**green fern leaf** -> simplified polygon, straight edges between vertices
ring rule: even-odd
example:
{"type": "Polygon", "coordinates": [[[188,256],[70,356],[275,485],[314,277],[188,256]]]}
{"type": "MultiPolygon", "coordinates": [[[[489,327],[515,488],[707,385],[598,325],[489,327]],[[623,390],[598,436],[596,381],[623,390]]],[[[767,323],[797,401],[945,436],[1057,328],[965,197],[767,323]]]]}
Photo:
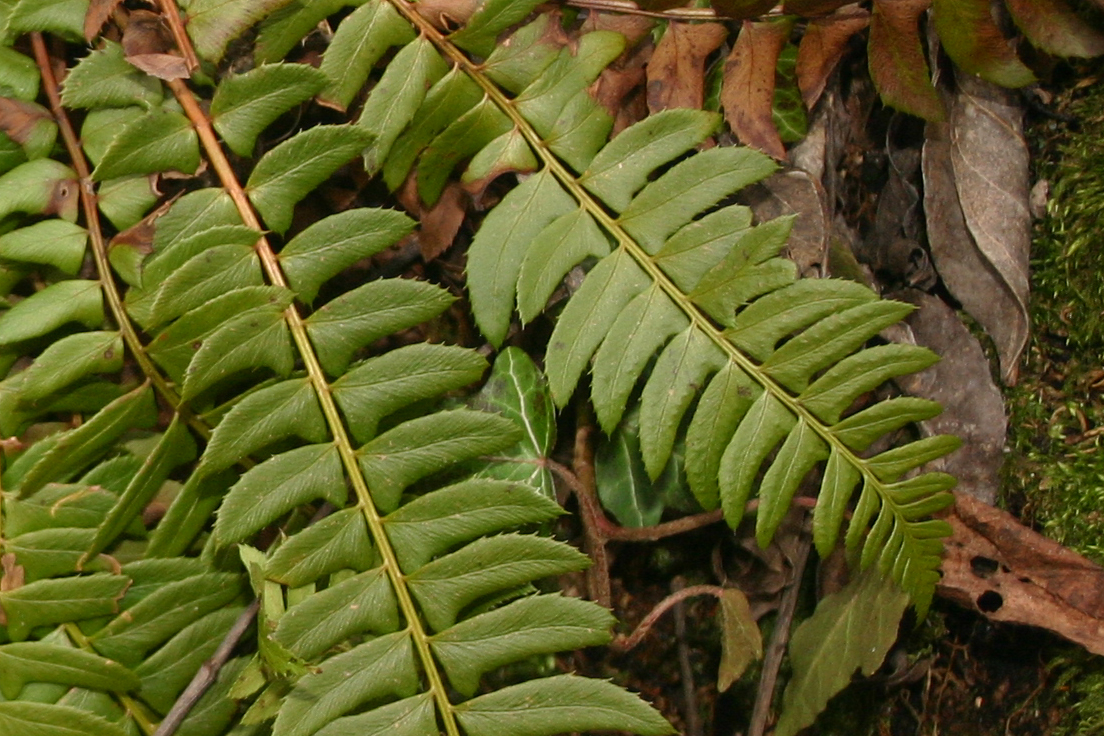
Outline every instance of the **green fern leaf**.
{"type": "Polygon", "coordinates": [[[43,736],[69,736],[75,733],[90,736],[125,736],[126,732],[119,726],[100,716],[75,707],[25,701],[0,703],[0,728],[13,732],[25,732],[43,736]]]}
{"type": "Polygon", "coordinates": [[[7,47],[1,47],[0,52],[0,90],[6,96],[29,101],[34,100],[38,95],[40,79],[39,71],[36,63],[26,56],[7,47]]]}
{"type": "Polygon", "coordinates": [[[374,557],[372,545],[360,510],[353,508],[336,512],[294,536],[284,543],[272,554],[265,567],[267,577],[291,588],[295,588],[310,584],[321,577],[344,569],[362,572],[367,569],[374,557]]]}
{"type": "Polygon", "coordinates": [[[0,258],[16,261],[49,265],[53,266],[69,275],[76,275],[82,264],[88,240],[88,233],[84,228],[64,220],[47,220],[10,232],[0,237],[0,258]]]}
{"type": "Polygon", "coordinates": [[[438,728],[432,699],[427,692],[392,703],[359,715],[338,718],[316,733],[320,736],[412,736],[420,736],[432,732],[438,728]]]}
{"type": "Polygon", "coordinates": [[[343,112],[355,96],[364,85],[374,65],[390,47],[404,45],[415,39],[413,29],[389,3],[372,2],[361,5],[342,22],[323,56],[320,70],[329,80],[320,95],[320,101],[343,112]]]}
{"type": "Polygon", "coordinates": [[[0,645],[0,692],[9,700],[16,700],[27,682],[43,682],[56,683],[72,686],[124,692],[138,687],[139,679],[135,674],[121,664],[81,650],[43,642],[25,642],[0,645]]]}
{"type": "Polygon", "coordinates": [[[152,110],[124,127],[113,139],[92,174],[93,181],[101,181],[127,175],[147,174],[169,170],[175,170],[187,174],[195,173],[201,162],[197,135],[191,123],[182,113],[162,108],[152,110]]]}
{"type": "Polygon", "coordinates": [[[88,7],[88,0],[17,0],[8,16],[4,34],[10,39],[27,32],[50,32],[65,36],[73,40],[80,40],[83,35],[83,26],[88,7]]]}
{"type": "Polygon", "coordinates": [[[54,343],[36,358],[35,362],[21,373],[20,392],[24,401],[33,401],[47,397],[83,377],[91,374],[112,372],[122,368],[123,348],[121,337],[117,332],[95,331],[70,335],[54,343]]]}
{"type": "Polygon", "coordinates": [[[246,184],[249,198],[269,227],[281,234],[291,226],[294,205],[341,166],[362,152],[371,142],[371,135],[354,125],[317,126],[284,142],[265,154],[257,164],[246,184]]]}
{"type": "Polygon", "coordinates": [[[216,90],[211,102],[212,123],[232,151],[243,157],[251,154],[257,137],[282,114],[292,107],[308,100],[322,90],[327,81],[325,74],[309,65],[297,64],[266,64],[246,73],[226,78],[216,90]]]}
{"type": "Polygon", "coordinates": [[[29,297],[0,315],[0,345],[10,344],[44,335],[70,322],[78,322],[91,328],[100,326],[104,318],[101,285],[96,281],[74,279],[53,284],[29,297]]]}
{"type": "Polygon", "coordinates": [[[130,583],[129,579],[121,575],[96,574],[80,577],[42,580],[29,583],[14,590],[0,592],[0,603],[6,615],[8,635],[12,641],[20,642],[26,639],[33,628],[112,615],[118,611],[118,601],[130,583]]]}
{"type": "Polygon", "coordinates": [[[247,471],[231,489],[220,508],[214,534],[221,545],[226,545],[246,539],[254,533],[298,506],[320,498],[339,506],[344,505],[346,493],[343,482],[340,461],[333,445],[326,443],[305,446],[277,455],[247,471]]]}
{"type": "Polygon", "coordinates": [[[220,61],[229,43],[267,15],[288,4],[289,0],[192,0],[187,4],[188,16],[187,30],[199,56],[213,63],[220,61]]]}

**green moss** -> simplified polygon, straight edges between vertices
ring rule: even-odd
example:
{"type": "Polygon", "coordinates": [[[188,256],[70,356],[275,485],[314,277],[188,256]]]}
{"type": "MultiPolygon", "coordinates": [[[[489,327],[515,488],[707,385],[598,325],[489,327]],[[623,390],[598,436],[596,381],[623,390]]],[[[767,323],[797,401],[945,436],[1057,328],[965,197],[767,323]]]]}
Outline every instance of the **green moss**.
{"type": "Polygon", "coordinates": [[[1009,391],[1010,431],[1005,496],[1007,503],[1048,536],[1104,563],[1104,373],[1104,244],[1100,223],[1104,222],[1104,87],[1094,84],[1069,91],[1060,103],[1079,123],[1072,130],[1051,121],[1036,124],[1033,131],[1039,177],[1049,180],[1051,193],[1047,216],[1038,225],[1032,253],[1032,338],[1024,362],[1019,385],[1009,391]]]}

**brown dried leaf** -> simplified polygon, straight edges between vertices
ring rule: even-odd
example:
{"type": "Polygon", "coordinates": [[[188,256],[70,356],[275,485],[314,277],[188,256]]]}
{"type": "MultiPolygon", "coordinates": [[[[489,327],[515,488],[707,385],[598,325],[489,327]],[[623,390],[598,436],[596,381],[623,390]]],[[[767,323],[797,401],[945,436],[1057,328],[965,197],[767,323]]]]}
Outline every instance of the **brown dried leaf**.
{"type": "Polygon", "coordinates": [[[727,29],[720,23],[692,23],[671,21],[647,65],[647,98],[648,110],[652,113],[671,108],[684,108],[701,109],[704,98],[705,59],[722,44],[727,36],[727,29]]]}
{"type": "Polygon", "coordinates": [[[785,150],[773,120],[773,106],[776,69],[780,52],[787,41],[793,24],[792,18],[764,22],[745,21],[725,65],[720,99],[727,122],[741,142],[761,150],[778,159],[785,157],[785,150]]]}
{"type": "Polygon", "coordinates": [[[929,69],[919,35],[920,16],[931,6],[932,0],[875,0],[868,46],[869,66],[872,79],[882,99],[887,105],[932,121],[945,120],[945,112],[938,94],[932,84],[929,69]]]}
{"type": "Polygon", "coordinates": [[[12,98],[0,97],[0,131],[20,145],[27,144],[35,132],[37,126],[45,120],[53,120],[52,116],[46,108],[34,103],[12,98]]]}
{"type": "Polygon", "coordinates": [[[746,188],[740,193],[740,199],[752,208],[757,221],[762,222],[782,216],[796,215],[791,233],[784,252],[785,256],[796,263],[799,271],[804,276],[818,276],[827,263],[829,238],[832,231],[831,220],[824,191],[820,183],[804,170],[795,169],[777,173],[757,184],[746,188]]]}
{"type": "Polygon", "coordinates": [[[1076,14],[1063,0],[1006,0],[1007,6],[1017,26],[1035,46],[1057,56],[1090,58],[1104,54],[1104,36],[1076,14]]]}
{"type": "Polygon", "coordinates": [[[957,494],[955,507],[945,520],[951,524],[953,535],[945,544],[946,553],[942,568],[943,576],[936,590],[940,595],[997,621],[1031,625],[1051,631],[1097,654],[1104,654],[1104,569],[1072,551],[1022,525],[1012,516],[964,494],[957,494]]]}
{"type": "Polygon", "coordinates": [[[175,45],[171,32],[160,15],[145,10],[135,10],[130,13],[122,39],[122,46],[127,61],[139,69],[155,77],[166,80],[186,78],[190,78],[190,71],[184,58],[174,53],[175,45]]]}
{"type": "Polygon", "coordinates": [[[481,4],[480,0],[418,0],[420,1],[411,5],[412,9],[440,30],[445,31],[452,31],[466,23],[481,4]]]}
{"type": "Polygon", "coordinates": [[[963,438],[962,448],[925,466],[925,470],[946,472],[958,478],[957,492],[968,494],[987,504],[995,503],[1001,479],[1007,423],[1002,393],[990,377],[989,362],[979,342],[962,323],[956,312],[940,299],[915,289],[909,289],[892,297],[914,304],[919,308],[906,319],[915,343],[928,348],[942,356],[942,361],[925,370],[895,380],[902,389],[911,395],[939,402],[944,408],[940,415],[922,423],[925,435],[950,434],[963,438]]]}
{"type": "Polygon", "coordinates": [[[750,664],[763,657],[763,646],[761,633],[750,607],[747,597],[738,588],[725,588],[720,595],[720,604],[722,639],[722,651],[721,660],[718,670],[718,692],[725,692],[739,679],[750,664]]]}
{"type": "Polygon", "coordinates": [[[712,5],[718,14],[733,19],[746,19],[759,17],[770,11],[776,4],[775,0],[713,0],[712,5]]]}
{"type": "Polygon", "coordinates": [[[1004,383],[1014,385],[1018,372],[1018,362],[1027,340],[1029,323],[1027,305],[1029,287],[1028,268],[1031,223],[1028,149],[1022,133],[1022,111],[1008,92],[971,76],[959,74],[959,89],[951,106],[950,123],[929,123],[923,157],[925,211],[929,241],[936,267],[949,290],[992,337],[997,348],[1004,383]]]}
{"type": "Polygon", "coordinates": [[[427,262],[436,258],[450,247],[465,218],[469,197],[460,184],[453,182],[447,183],[435,205],[427,208],[418,195],[415,176],[410,176],[397,193],[400,202],[420,223],[419,229],[415,235],[423,258],[427,262]]]}
{"type": "Polygon", "coordinates": [[[848,4],[829,16],[812,20],[808,25],[798,48],[796,67],[797,82],[806,108],[811,110],[824,90],[827,80],[846,50],[850,38],[868,25],[870,18],[870,13],[857,4],[848,4]]]}
{"type": "Polygon", "coordinates": [[[787,14],[799,15],[805,17],[812,17],[828,15],[845,6],[853,3],[853,0],[786,0],[783,5],[783,12],[787,14]]]}
{"type": "Polygon", "coordinates": [[[122,4],[123,0],[91,0],[85,18],[83,32],[86,41],[91,42],[96,37],[118,7],[122,4]]]}

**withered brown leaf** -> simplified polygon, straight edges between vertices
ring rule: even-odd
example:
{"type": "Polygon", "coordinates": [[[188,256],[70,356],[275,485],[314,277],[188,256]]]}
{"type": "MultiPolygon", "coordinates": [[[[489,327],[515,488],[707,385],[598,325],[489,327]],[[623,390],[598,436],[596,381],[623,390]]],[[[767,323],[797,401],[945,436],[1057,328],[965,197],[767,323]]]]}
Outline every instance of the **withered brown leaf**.
{"type": "Polygon", "coordinates": [[[778,159],[785,157],[785,150],[773,120],[773,102],[775,86],[775,76],[779,54],[789,37],[793,22],[791,18],[760,22],[744,21],[739,35],[726,61],[720,97],[726,120],[741,142],[761,150],[778,159]]]}
{"type": "Polygon", "coordinates": [[[810,21],[798,48],[795,73],[804,104],[811,110],[824,90],[828,78],[846,51],[849,39],[868,25],[870,18],[870,13],[857,4],[848,4],[831,15],[810,21]]]}
{"type": "Polygon", "coordinates": [[[868,46],[869,67],[872,79],[882,99],[887,105],[932,121],[945,120],[945,112],[940,98],[931,81],[929,68],[921,42],[919,28],[921,15],[931,6],[931,0],[875,0],[868,46]]]}
{"type": "Polygon", "coordinates": [[[670,108],[686,108],[701,109],[704,98],[705,63],[708,56],[719,48],[727,36],[727,29],[721,23],[692,23],[671,21],[647,65],[647,100],[649,112],[653,113],[670,108]]]}

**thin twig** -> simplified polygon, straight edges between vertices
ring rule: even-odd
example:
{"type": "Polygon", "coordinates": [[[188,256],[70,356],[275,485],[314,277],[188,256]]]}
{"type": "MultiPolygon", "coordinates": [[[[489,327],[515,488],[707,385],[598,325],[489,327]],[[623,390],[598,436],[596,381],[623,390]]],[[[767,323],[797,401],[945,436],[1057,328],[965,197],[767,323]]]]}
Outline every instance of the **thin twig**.
{"type": "Polygon", "coordinates": [[[182,53],[187,69],[192,72],[199,68],[200,62],[188,38],[187,33],[175,3],[171,0],[158,0],[162,16],[168,25],[178,49],[182,53]]]}
{"type": "MultiPolygon", "coordinates": [[[[574,479],[574,483],[569,483],[578,500],[586,550],[594,563],[586,572],[589,595],[597,604],[612,609],[612,598],[606,537],[602,533],[602,523],[608,524],[597,498],[593,465],[593,451],[590,441],[592,426],[585,420],[585,412],[581,412],[576,432],[573,459],[575,474],[568,472],[574,479]]],[[[560,466],[561,478],[567,469],[560,466]]]]}
{"type": "MultiPolygon", "coordinates": [[[[684,736],[703,736],[702,725],[696,695],[696,687],[687,638],[687,626],[685,606],[684,601],[679,601],[674,607],[674,618],[678,657],[681,675],[681,684],[683,693],[685,729],[684,736]]],[[[684,589],[684,582],[681,576],[676,576],[672,581],[671,586],[673,593],[684,589]]]]}
{"type": "Polygon", "coordinates": [[[773,632],[765,654],[761,676],[747,736],[763,736],[769,718],[779,671],[789,638],[804,571],[811,547],[811,536],[804,534],[799,541],[793,563],[793,582],[783,594],[773,632]]]}
{"type": "Polygon", "coordinates": [[[227,633],[214,654],[199,669],[183,693],[179,696],[169,712],[159,725],[153,736],[172,736],[203,695],[216,680],[218,675],[239,642],[251,625],[259,609],[260,599],[254,599],[251,603],[239,616],[232,627],[227,633]]]}
{"type": "Polygon", "coordinates": [[[620,652],[627,652],[639,644],[663,614],[687,598],[699,595],[711,595],[719,598],[722,594],[724,589],[720,586],[708,585],[698,585],[682,589],[668,596],[655,606],[633,632],[628,636],[620,636],[612,642],[611,647],[620,652]]]}

